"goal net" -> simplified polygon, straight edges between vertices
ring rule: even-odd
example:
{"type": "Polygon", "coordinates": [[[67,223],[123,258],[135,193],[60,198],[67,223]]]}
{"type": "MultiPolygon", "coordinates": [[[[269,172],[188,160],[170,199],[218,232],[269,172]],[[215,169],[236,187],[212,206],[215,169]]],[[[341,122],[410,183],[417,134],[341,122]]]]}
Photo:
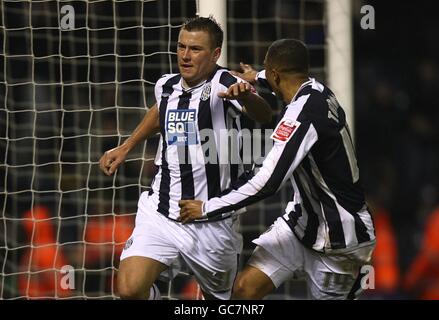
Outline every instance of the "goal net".
{"type": "MultiPolygon", "coordinates": [[[[132,151],[124,165],[111,177],[105,176],[99,169],[98,161],[104,151],[116,146],[126,139],[154,102],[153,85],[162,73],[177,72],[175,53],[179,28],[186,19],[195,15],[197,7],[194,0],[123,0],[119,1],[99,0],[2,0],[0,6],[0,299],[40,298],[81,299],[117,299],[115,280],[121,251],[132,230],[139,195],[149,187],[156,170],[153,163],[158,139],[153,137],[132,151]]],[[[230,68],[237,68],[241,60],[260,68],[268,45],[275,39],[290,37],[302,39],[309,45],[314,76],[324,79],[324,0],[228,0],[228,59],[230,68]]],[[[283,190],[279,195],[249,207],[242,219],[245,246],[240,266],[246,262],[254,246],[250,243],[280,214],[289,197],[288,190],[283,190]]],[[[163,297],[170,298],[188,299],[199,298],[199,290],[189,274],[182,274],[171,282],[160,285],[163,297]]],[[[292,281],[276,291],[272,298],[288,298],[301,297],[301,283],[292,281]]],[[[273,106],[279,110],[275,99],[270,98],[273,106]]]]}

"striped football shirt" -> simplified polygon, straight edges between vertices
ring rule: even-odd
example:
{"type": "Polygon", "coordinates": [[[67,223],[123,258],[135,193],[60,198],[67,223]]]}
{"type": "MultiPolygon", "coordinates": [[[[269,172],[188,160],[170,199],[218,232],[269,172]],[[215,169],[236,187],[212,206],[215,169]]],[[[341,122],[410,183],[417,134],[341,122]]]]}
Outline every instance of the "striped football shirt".
{"type": "MultiPolygon", "coordinates": [[[[143,193],[140,201],[144,201],[148,198],[158,212],[171,219],[176,219],[180,216],[179,200],[194,199],[206,200],[218,196],[232,184],[244,172],[240,154],[241,144],[239,135],[234,135],[229,139],[223,139],[232,128],[237,132],[241,131],[240,116],[243,108],[237,100],[228,100],[218,97],[218,92],[224,91],[239,80],[224,69],[218,67],[208,79],[196,86],[189,88],[184,88],[182,84],[182,78],[180,74],[167,74],[158,80],[155,86],[155,96],[159,112],[160,130],[160,140],[155,162],[159,168],[148,194],[143,193]],[[233,143],[227,143],[233,138],[233,143]],[[206,132],[211,134],[206,136],[206,132]]],[[[227,212],[219,218],[225,218],[231,216],[227,212]]]]}
{"type": "MultiPolygon", "coordinates": [[[[260,170],[249,180],[229,189],[220,197],[212,198],[204,204],[205,215],[209,218],[243,207],[273,195],[284,183],[291,183],[293,192],[282,217],[293,232],[306,247],[321,252],[331,252],[344,251],[375,242],[375,233],[371,215],[367,207],[361,185],[355,152],[344,112],[331,90],[311,77],[300,88],[290,103],[284,108],[282,116],[271,137],[275,144],[266,157],[260,170]]],[[[263,77],[265,73],[259,73],[259,77],[263,77]]]]}

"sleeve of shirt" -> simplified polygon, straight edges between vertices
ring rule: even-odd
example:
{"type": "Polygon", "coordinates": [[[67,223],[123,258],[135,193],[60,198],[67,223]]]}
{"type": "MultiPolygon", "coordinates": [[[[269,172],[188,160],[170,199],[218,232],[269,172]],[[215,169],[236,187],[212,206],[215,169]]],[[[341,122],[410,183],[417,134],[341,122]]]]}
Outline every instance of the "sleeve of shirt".
{"type": "Polygon", "coordinates": [[[159,85],[160,81],[157,81],[155,84],[154,88],[154,92],[156,101],[158,101],[161,94],[161,88],[162,90],[160,83],[159,85]]]}
{"type": "Polygon", "coordinates": [[[264,161],[262,166],[257,174],[245,184],[236,189],[229,189],[223,196],[212,198],[204,204],[204,215],[209,219],[213,219],[226,212],[233,211],[261,200],[274,194],[291,176],[296,167],[297,167],[319,138],[316,130],[310,121],[305,121],[299,122],[295,119],[284,117],[278,124],[271,137],[274,141],[274,145],[264,161]]]}
{"type": "Polygon", "coordinates": [[[160,109],[160,105],[161,97],[163,91],[163,87],[164,83],[173,75],[167,74],[166,74],[161,77],[161,78],[157,80],[155,84],[154,89],[155,100],[157,104],[157,108],[160,109]]]}

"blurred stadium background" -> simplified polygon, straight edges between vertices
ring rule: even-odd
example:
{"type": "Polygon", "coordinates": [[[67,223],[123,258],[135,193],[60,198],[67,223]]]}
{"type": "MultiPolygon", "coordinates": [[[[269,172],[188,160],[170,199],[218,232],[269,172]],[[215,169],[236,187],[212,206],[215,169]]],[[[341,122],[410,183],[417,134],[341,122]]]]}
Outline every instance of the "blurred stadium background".
{"type": "MultiPolygon", "coordinates": [[[[106,177],[99,171],[98,161],[103,152],[126,139],[153,102],[153,84],[164,73],[177,72],[174,55],[179,26],[197,11],[196,0],[59,1],[51,0],[1,0],[0,9],[0,299],[41,298],[117,298],[114,282],[121,250],[132,229],[139,193],[147,190],[156,169],[153,162],[158,139],[151,139],[135,150],[114,177],[106,177]],[[60,267],[71,264],[75,271],[75,289],[66,291],[59,287],[60,267]],[[75,30],[61,30],[59,26],[62,5],[72,5],[75,10],[75,30]]],[[[374,256],[375,288],[364,295],[363,299],[439,299],[439,221],[438,198],[439,176],[438,122],[439,118],[438,43],[436,39],[439,29],[435,19],[432,1],[418,1],[416,5],[398,1],[352,1],[354,115],[355,133],[362,178],[377,226],[378,246],[374,256]],[[376,15],[376,30],[363,30],[360,26],[362,5],[372,5],[376,15]]],[[[227,34],[228,68],[236,69],[241,60],[260,69],[266,49],[273,40],[288,37],[300,38],[310,46],[312,75],[325,82],[329,78],[326,52],[328,39],[327,30],[326,0],[227,0],[227,34]]],[[[281,212],[288,195],[287,189],[277,195],[251,207],[241,220],[245,246],[241,261],[242,266],[255,246],[250,242],[268,227],[281,212]]],[[[190,275],[182,274],[171,283],[159,283],[162,293],[166,298],[197,299],[198,290],[190,275]]],[[[267,298],[272,299],[302,299],[306,297],[304,283],[298,275],[267,298]]],[[[281,107],[267,92],[262,92],[278,113],[281,107]]],[[[254,123],[245,121],[246,128],[256,128],[254,123]]],[[[259,129],[273,128],[274,123],[259,129]]]]}

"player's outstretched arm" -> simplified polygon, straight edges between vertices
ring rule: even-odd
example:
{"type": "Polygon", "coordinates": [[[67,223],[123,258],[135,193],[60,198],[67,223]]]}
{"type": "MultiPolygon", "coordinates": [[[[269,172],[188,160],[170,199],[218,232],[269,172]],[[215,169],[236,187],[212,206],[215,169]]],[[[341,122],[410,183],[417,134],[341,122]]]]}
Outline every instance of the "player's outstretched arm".
{"type": "Polygon", "coordinates": [[[224,190],[224,196],[211,198],[203,203],[201,200],[185,200],[179,202],[180,210],[180,216],[179,221],[186,223],[190,222],[196,219],[213,219],[220,216],[225,213],[239,209],[266,198],[272,195],[279,190],[282,185],[289,180],[294,171],[311,149],[318,139],[317,131],[311,122],[305,120],[300,123],[294,119],[285,116],[279,123],[274,132],[272,137],[275,143],[270,151],[267,155],[259,172],[244,184],[237,188],[232,187],[228,190],[224,190]]]}
{"type": "Polygon", "coordinates": [[[253,69],[251,65],[240,62],[240,67],[242,72],[238,71],[231,71],[232,74],[252,84],[254,84],[256,83],[256,79],[257,71],[253,69]]]}
{"type": "Polygon", "coordinates": [[[158,132],[160,128],[159,119],[159,115],[156,103],[147,113],[128,139],[121,145],[105,152],[99,162],[100,169],[108,176],[112,175],[116,170],[125,160],[128,153],[139,143],[150,137],[158,132]]]}
{"type": "Polygon", "coordinates": [[[244,82],[239,82],[230,86],[226,91],[217,93],[219,97],[230,100],[238,100],[240,104],[244,106],[242,111],[254,120],[261,123],[267,123],[271,122],[272,116],[272,110],[269,104],[265,100],[255,93],[255,91],[251,84],[244,82]]]}

